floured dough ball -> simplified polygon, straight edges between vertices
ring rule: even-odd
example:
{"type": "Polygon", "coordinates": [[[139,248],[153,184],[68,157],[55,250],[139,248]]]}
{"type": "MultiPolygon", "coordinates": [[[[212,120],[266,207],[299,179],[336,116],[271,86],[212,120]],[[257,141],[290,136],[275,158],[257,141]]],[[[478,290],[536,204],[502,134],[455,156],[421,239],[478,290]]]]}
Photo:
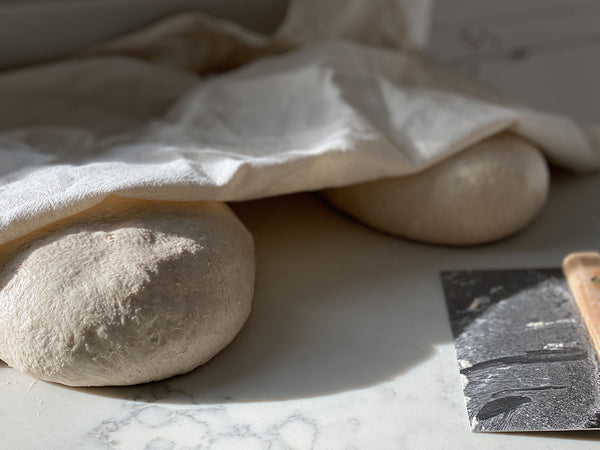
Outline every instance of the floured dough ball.
{"type": "Polygon", "coordinates": [[[533,220],[544,206],[549,191],[549,171],[545,160],[539,150],[523,140],[506,132],[483,141],[443,161],[420,173],[407,176],[383,179],[345,187],[325,190],[322,194],[337,208],[360,221],[378,230],[415,240],[436,244],[457,245],[474,245],[498,240],[519,231],[533,220]]]}
{"type": "Polygon", "coordinates": [[[99,205],[0,248],[0,358],[10,366],[40,379],[75,386],[125,385],[148,382],[187,372],[206,362],[230,342],[241,328],[250,312],[254,280],[254,253],[252,236],[225,204],[213,202],[156,202],[111,197],[99,205]]]}

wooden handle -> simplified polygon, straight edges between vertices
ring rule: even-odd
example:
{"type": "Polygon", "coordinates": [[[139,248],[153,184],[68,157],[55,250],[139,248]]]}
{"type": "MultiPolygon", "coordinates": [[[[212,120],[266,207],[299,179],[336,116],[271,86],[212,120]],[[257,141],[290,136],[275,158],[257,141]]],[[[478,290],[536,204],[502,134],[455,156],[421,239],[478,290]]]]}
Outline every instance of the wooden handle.
{"type": "Polygon", "coordinates": [[[563,270],[566,276],[570,290],[575,298],[576,302],[597,352],[600,357],[600,254],[595,252],[582,252],[569,254],[563,261],[563,270]]]}

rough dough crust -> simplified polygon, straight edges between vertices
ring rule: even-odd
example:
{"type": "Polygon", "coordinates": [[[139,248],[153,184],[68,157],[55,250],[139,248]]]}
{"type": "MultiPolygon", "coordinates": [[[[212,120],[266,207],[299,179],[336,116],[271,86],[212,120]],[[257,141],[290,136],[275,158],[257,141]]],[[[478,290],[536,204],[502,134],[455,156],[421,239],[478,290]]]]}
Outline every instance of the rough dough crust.
{"type": "Polygon", "coordinates": [[[254,281],[254,249],[251,235],[223,202],[158,202],[111,197],[96,207],[23,238],[0,247],[0,358],[12,367],[40,379],[75,386],[125,385],[148,382],[187,372],[206,362],[230,342],[241,328],[250,312],[254,281]]]}
{"type": "Polygon", "coordinates": [[[508,236],[520,230],[532,221],[544,206],[549,191],[549,173],[546,162],[539,150],[523,140],[506,132],[485,140],[421,173],[403,177],[390,178],[339,188],[325,190],[323,194],[328,201],[345,213],[378,230],[426,243],[453,245],[472,245],[494,241],[508,236]]]}

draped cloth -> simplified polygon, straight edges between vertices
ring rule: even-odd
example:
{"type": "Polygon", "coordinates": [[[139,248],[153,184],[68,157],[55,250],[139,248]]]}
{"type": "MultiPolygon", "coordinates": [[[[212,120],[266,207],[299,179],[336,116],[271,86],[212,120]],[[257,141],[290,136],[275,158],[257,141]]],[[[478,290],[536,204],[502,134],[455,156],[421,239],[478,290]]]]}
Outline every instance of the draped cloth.
{"type": "Polygon", "coordinates": [[[199,200],[236,201],[352,184],[373,179],[417,173],[487,137],[507,130],[536,144],[551,163],[580,173],[596,170],[600,164],[600,128],[578,124],[566,117],[536,111],[496,95],[434,63],[419,47],[428,24],[411,10],[419,3],[406,0],[299,0],[290,4],[285,20],[273,35],[266,36],[196,12],[181,14],[87,50],[69,59],[0,73],[0,245],[93,206],[111,194],[135,198],[182,201],[199,200]]]}

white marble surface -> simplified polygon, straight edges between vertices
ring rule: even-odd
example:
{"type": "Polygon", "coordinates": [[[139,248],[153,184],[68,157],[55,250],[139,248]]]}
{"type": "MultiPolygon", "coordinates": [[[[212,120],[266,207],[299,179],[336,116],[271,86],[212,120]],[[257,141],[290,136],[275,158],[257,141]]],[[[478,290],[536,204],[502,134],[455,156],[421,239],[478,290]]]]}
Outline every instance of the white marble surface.
{"type": "Polygon", "coordinates": [[[253,314],[236,341],[210,363],[190,374],[162,382],[127,388],[72,389],[37,381],[4,366],[0,368],[0,421],[2,429],[1,448],[112,448],[135,449],[208,448],[212,449],[451,448],[589,448],[600,432],[536,434],[474,434],[469,432],[449,327],[437,272],[441,269],[557,266],[567,251],[597,247],[600,218],[594,196],[600,187],[600,176],[576,178],[564,174],[556,177],[549,205],[538,220],[520,236],[492,245],[469,249],[444,248],[417,244],[376,233],[340,215],[312,194],[301,194],[234,205],[236,210],[256,236],[258,266],[257,290],[253,314]]]}
{"type": "MultiPolygon", "coordinates": [[[[234,205],[237,212],[256,236],[258,269],[255,301],[252,316],[236,340],[212,362],[190,374],[161,382],[129,388],[72,389],[33,380],[0,363],[0,449],[173,449],[196,448],[225,449],[481,449],[523,448],[538,449],[584,449],[596,447],[600,432],[517,434],[474,434],[469,431],[438,273],[441,269],[557,266],[568,251],[599,248],[600,213],[596,199],[600,186],[600,175],[583,178],[555,173],[549,203],[539,219],[523,233],[499,243],[472,249],[456,249],[421,245],[376,233],[338,214],[313,194],[301,194],[234,205]]],[[[505,23],[521,24],[523,14],[532,23],[541,19],[530,12],[547,3],[549,11],[559,11],[568,3],[585,5],[580,13],[557,14],[565,22],[587,23],[587,32],[594,31],[589,18],[598,8],[597,3],[580,1],[510,1],[503,11],[481,7],[502,2],[447,0],[436,15],[433,44],[437,57],[525,101],[600,122],[600,103],[588,72],[599,74],[600,44],[584,39],[582,48],[536,53],[535,46],[523,58],[481,51],[464,30],[483,29],[501,36],[505,47],[532,42],[531,29],[541,34],[545,25],[520,26],[524,37],[505,23]],[[556,74],[544,67],[570,67],[556,74]],[[494,18],[487,26],[480,17],[494,18]]],[[[565,30],[578,34],[584,27],[563,25],[565,30]]]]}

